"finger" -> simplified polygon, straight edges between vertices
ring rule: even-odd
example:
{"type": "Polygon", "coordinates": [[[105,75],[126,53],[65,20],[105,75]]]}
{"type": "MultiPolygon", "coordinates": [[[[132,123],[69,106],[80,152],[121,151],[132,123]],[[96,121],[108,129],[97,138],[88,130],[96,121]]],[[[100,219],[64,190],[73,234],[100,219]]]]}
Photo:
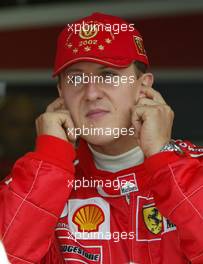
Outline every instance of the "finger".
{"type": "Polygon", "coordinates": [[[69,110],[55,110],[54,112],[58,114],[62,114],[66,116],[67,118],[71,120],[71,128],[73,123],[73,128],[74,126],[74,125],[71,114],[69,110]]]}
{"type": "Polygon", "coordinates": [[[151,99],[143,97],[143,98],[138,99],[137,103],[135,104],[138,105],[145,105],[145,106],[149,105],[153,106],[151,105],[161,105],[159,103],[151,99]]]}
{"type": "Polygon", "coordinates": [[[69,110],[63,109],[65,110],[61,109],[57,109],[59,110],[55,110],[54,112],[57,113],[61,114],[59,113],[65,114],[69,116],[71,115],[69,110]]]}
{"type": "Polygon", "coordinates": [[[132,120],[133,124],[132,126],[133,126],[135,131],[134,132],[134,137],[138,139],[140,137],[141,123],[140,121],[133,121],[132,120]]]}
{"type": "Polygon", "coordinates": [[[153,113],[155,109],[156,111],[156,106],[150,105],[136,105],[132,107],[132,121],[134,122],[138,122],[142,123],[145,119],[146,120],[147,115],[153,111],[153,113]]]}
{"type": "Polygon", "coordinates": [[[64,100],[62,97],[60,97],[58,98],[50,104],[48,106],[46,109],[46,112],[53,112],[60,109],[62,110],[65,109],[64,100]]]}
{"type": "Polygon", "coordinates": [[[136,109],[137,108],[133,109],[132,110],[131,121],[133,128],[134,126],[135,132],[134,134],[135,138],[139,138],[140,134],[141,127],[142,125],[142,121],[141,116],[137,114],[136,109]]]}
{"type": "Polygon", "coordinates": [[[77,137],[75,133],[75,127],[73,122],[71,118],[67,118],[63,126],[65,130],[67,136],[70,142],[71,141],[73,143],[75,143],[77,139],[77,137]]]}
{"type": "Polygon", "coordinates": [[[59,110],[61,111],[56,111],[55,114],[58,115],[58,119],[60,123],[64,129],[69,141],[73,143],[76,141],[77,137],[75,135],[75,127],[72,119],[70,115],[69,111],[65,110],[59,110]]]}
{"type": "Polygon", "coordinates": [[[160,93],[152,88],[153,87],[148,87],[146,86],[141,88],[141,93],[143,93],[147,98],[151,99],[160,104],[166,104],[166,102],[160,93]]]}
{"type": "Polygon", "coordinates": [[[65,123],[64,121],[63,126],[68,137],[69,141],[73,142],[74,144],[78,137],[76,134],[75,130],[75,126],[71,115],[69,111],[67,110],[57,110],[56,113],[61,114],[65,117],[65,123]]]}

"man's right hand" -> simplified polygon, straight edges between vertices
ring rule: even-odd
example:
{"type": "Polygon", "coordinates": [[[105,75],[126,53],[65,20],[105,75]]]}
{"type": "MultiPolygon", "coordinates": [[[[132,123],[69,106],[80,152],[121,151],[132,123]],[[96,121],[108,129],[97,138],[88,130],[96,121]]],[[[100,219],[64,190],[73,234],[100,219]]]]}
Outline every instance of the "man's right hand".
{"type": "Polygon", "coordinates": [[[74,129],[74,124],[69,111],[65,109],[64,102],[63,98],[59,97],[55,101],[48,105],[48,106],[45,113],[41,114],[36,120],[36,125],[37,135],[43,135],[41,134],[51,135],[70,142],[73,143],[77,140],[76,139],[74,135],[70,133],[67,133],[67,129],[74,129]]]}

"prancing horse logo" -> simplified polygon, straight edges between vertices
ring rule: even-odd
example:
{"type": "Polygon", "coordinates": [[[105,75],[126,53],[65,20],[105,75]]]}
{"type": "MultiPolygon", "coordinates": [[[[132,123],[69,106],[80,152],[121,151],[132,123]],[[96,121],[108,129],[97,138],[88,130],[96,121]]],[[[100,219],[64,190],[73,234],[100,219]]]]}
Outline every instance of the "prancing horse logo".
{"type": "Polygon", "coordinates": [[[162,216],[156,207],[151,204],[149,205],[147,205],[143,206],[143,216],[145,224],[148,230],[154,234],[158,234],[162,231],[162,227],[163,221],[162,216]]]}

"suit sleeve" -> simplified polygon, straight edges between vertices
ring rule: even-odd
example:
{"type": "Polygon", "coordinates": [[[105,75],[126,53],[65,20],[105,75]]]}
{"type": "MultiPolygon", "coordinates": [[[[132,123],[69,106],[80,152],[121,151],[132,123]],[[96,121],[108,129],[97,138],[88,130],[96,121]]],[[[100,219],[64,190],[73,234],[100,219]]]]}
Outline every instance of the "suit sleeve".
{"type": "MultiPolygon", "coordinates": [[[[19,264],[30,263],[39,263],[45,255],[47,255],[49,250],[54,251],[55,245],[54,230],[59,217],[70,194],[71,190],[71,185],[67,182],[73,180],[74,176],[74,169],[73,162],[75,155],[74,149],[70,143],[55,137],[46,135],[42,135],[37,138],[36,147],[35,151],[27,154],[16,162],[10,175],[0,185],[0,234],[11,263],[19,264]]],[[[56,261],[51,263],[61,263],[56,261]]]]}
{"type": "Polygon", "coordinates": [[[198,264],[203,263],[203,158],[194,158],[189,155],[179,156],[173,152],[163,152],[154,155],[146,159],[145,166],[150,179],[150,184],[156,203],[157,208],[159,209],[161,213],[175,224],[179,233],[181,248],[188,259],[194,264],[198,264]]]}

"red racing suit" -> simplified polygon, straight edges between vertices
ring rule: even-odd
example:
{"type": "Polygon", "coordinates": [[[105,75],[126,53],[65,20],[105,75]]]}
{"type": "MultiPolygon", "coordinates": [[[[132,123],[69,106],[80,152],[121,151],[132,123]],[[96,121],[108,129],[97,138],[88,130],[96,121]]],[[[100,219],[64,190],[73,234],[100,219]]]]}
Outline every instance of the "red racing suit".
{"type": "Polygon", "coordinates": [[[38,137],[35,152],[29,153],[17,161],[10,176],[0,184],[0,227],[2,239],[11,263],[20,264],[59,264],[64,263],[77,264],[81,263],[96,264],[122,264],[126,263],[143,264],[184,264],[188,263],[197,264],[203,264],[203,158],[202,160],[203,150],[188,142],[178,141],[179,146],[184,150],[185,155],[180,156],[173,152],[161,152],[148,158],[140,165],[114,173],[99,170],[95,167],[91,153],[86,143],[82,140],[77,151],[77,157],[75,161],[75,153],[71,144],[52,136],[43,135],[38,137]]]}

